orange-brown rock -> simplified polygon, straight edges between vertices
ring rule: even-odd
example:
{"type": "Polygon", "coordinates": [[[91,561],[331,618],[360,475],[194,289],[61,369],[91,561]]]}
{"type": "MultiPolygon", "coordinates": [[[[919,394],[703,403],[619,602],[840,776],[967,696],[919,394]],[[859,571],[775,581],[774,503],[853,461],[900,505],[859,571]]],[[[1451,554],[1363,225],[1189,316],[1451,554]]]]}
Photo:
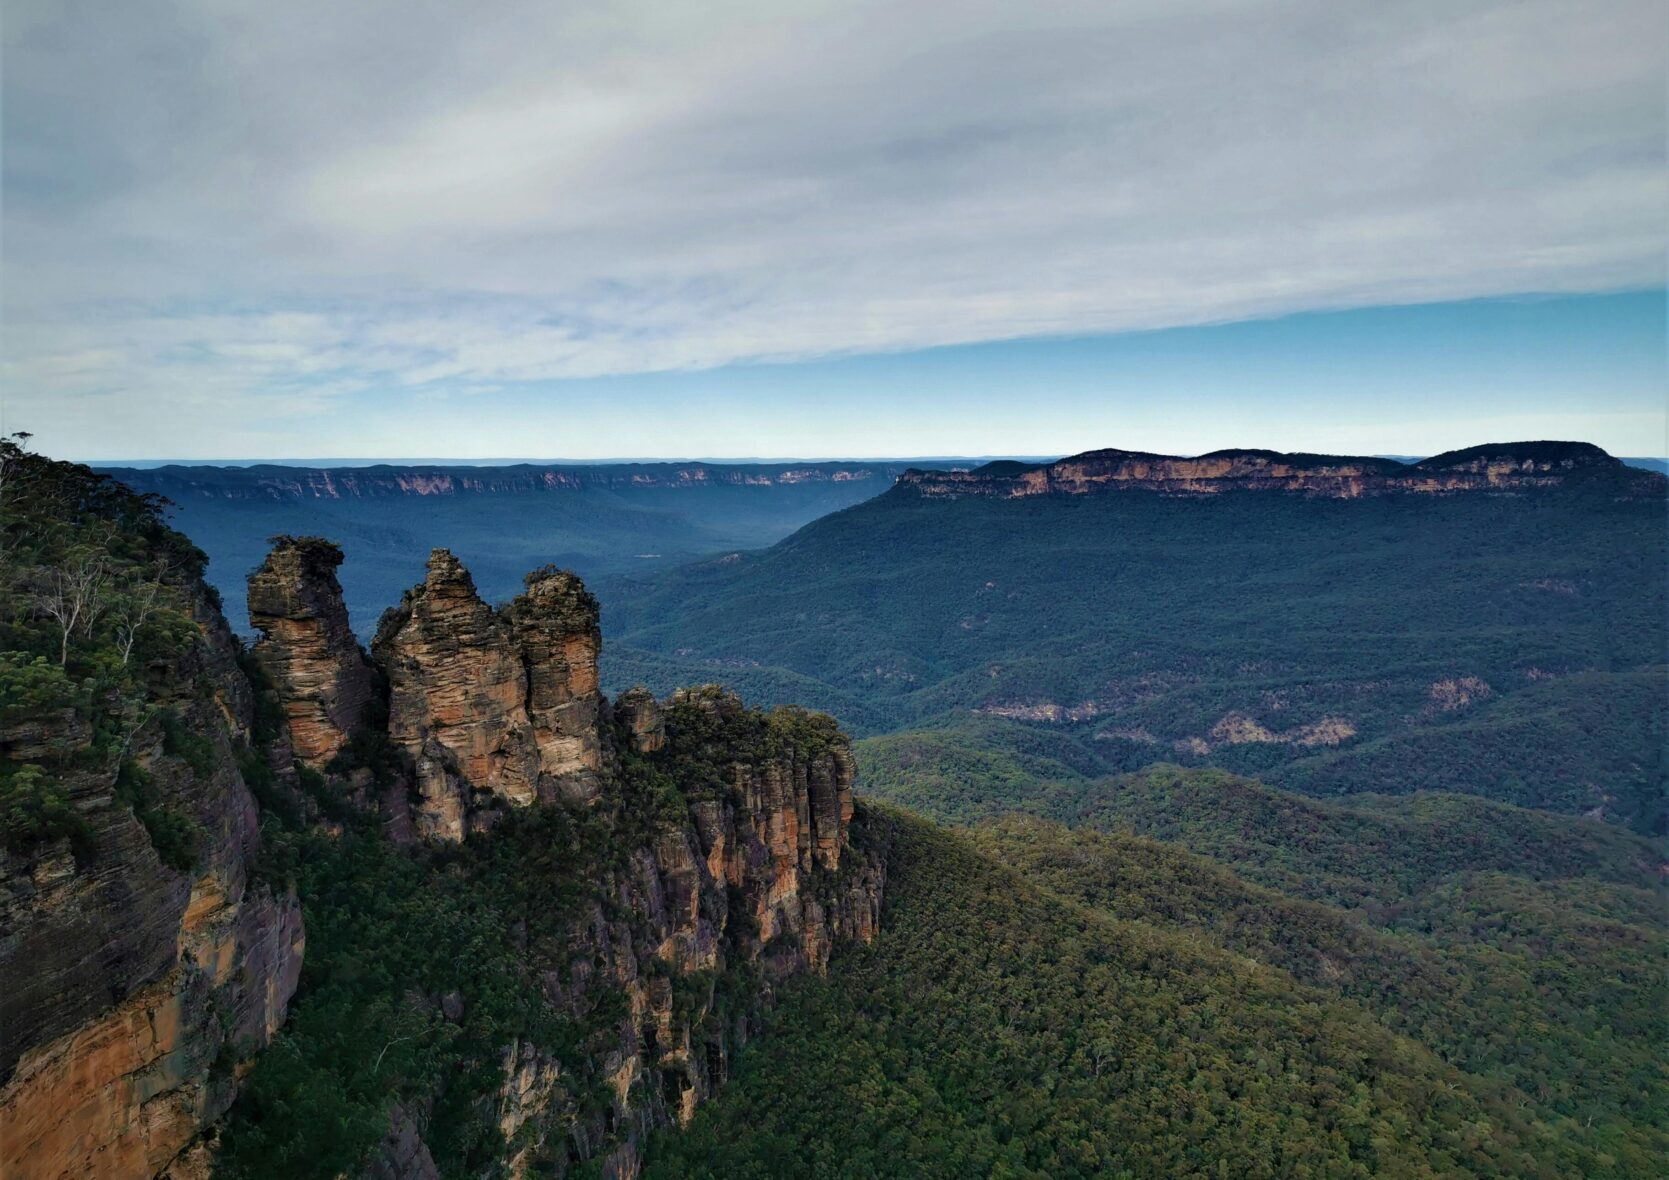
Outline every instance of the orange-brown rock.
{"type": "Polygon", "coordinates": [[[253,651],[273,685],[285,715],[290,743],[296,758],[311,766],[323,766],[346,745],[353,730],[362,723],[373,696],[371,670],[351,629],[335,571],[344,558],[338,546],[316,537],[275,537],[273,550],[248,580],[248,607],[252,626],[262,634],[253,651]]]}
{"type": "Polygon", "coordinates": [[[480,599],[468,571],[448,550],[434,550],[424,582],[406,593],[400,605],[383,617],[372,650],[389,679],[389,736],[415,759],[419,804],[416,821],[420,834],[445,839],[462,839],[474,815],[494,798],[513,805],[526,805],[536,800],[539,759],[526,706],[527,675],[508,622],[480,599]]]}
{"type": "Polygon", "coordinates": [[[526,712],[532,726],[542,789],[575,801],[591,801],[597,797],[602,759],[601,713],[603,701],[599,688],[598,665],[601,643],[598,603],[576,575],[550,566],[527,575],[525,592],[511,603],[507,613],[526,673],[526,712]]]}
{"type": "MultiPolygon", "coordinates": [[[[547,999],[581,1019],[593,1011],[601,988],[626,997],[618,1027],[593,1035],[585,1078],[547,1047],[519,1040],[503,1048],[501,1085],[491,1115],[510,1146],[500,1163],[510,1177],[526,1176],[554,1154],[600,1161],[602,1175],[621,1180],[638,1175],[641,1143],[655,1127],[686,1121],[723,1080],[732,1053],[749,1029],[746,1009],[712,1021],[716,981],[752,965],[766,988],[795,972],[825,970],[837,942],[875,936],[883,882],[881,865],[850,845],[854,764],[848,741],[828,717],[787,708],[762,714],[716,686],[680,691],[662,703],[640,688],[608,705],[598,688],[598,604],[574,575],[547,567],[528,576],[525,592],[500,611],[483,603],[467,571],[449,551],[434,551],[424,580],[384,617],[372,649],[388,688],[389,737],[410,759],[417,834],[450,841],[490,826],[505,808],[544,803],[592,808],[591,820],[630,840],[593,884],[593,897],[544,949],[560,967],[543,975],[547,999]],[[614,1094],[613,1108],[601,1116],[581,1098],[599,1080],[614,1094]]],[[[421,1103],[396,1109],[368,1174],[401,1178],[433,1175],[434,1165],[421,1136],[427,1113],[421,1103]]],[[[216,965],[225,959],[205,932],[193,962],[216,965]]],[[[407,801],[403,782],[378,803],[391,817],[407,801]]],[[[205,931],[215,898],[202,895],[205,931]]],[[[347,793],[369,803],[368,790],[347,793]]]]}
{"type": "Polygon", "coordinates": [[[603,755],[597,662],[600,645],[597,604],[575,576],[548,568],[529,576],[526,590],[502,614],[482,602],[466,569],[448,550],[436,549],[431,556],[427,576],[381,622],[373,649],[389,680],[389,734],[412,757],[416,768],[417,828],[421,835],[454,840],[489,822],[496,805],[525,806],[540,798],[595,801],[603,755]]]}
{"type": "Polygon", "coordinates": [[[224,623],[199,585],[188,588],[198,631],[168,659],[151,663],[147,719],[127,739],[124,775],[142,776],[153,807],[188,825],[191,847],[162,853],[115,786],[117,765],[95,765],[89,751],[61,750],[62,761],[48,764],[88,824],[86,834],[0,854],[0,1044],[0,1175],[20,1180],[189,1174],[198,1138],[235,1097],[235,1071],[216,1066],[240,1062],[271,1040],[298,981],[303,939],[297,900],[252,883],[249,870],[260,841],[255,802],[241,776],[232,744],[250,732],[252,699],[224,623]],[[193,747],[190,759],[174,752],[156,716],[166,710],[193,747]]]}
{"type": "MultiPolygon", "coordinates": [[[[690,802],[688,825],[664,831],[650,848],[634,857],[617,895],[626,912],[609,923],[597,912],[589,939],[602,975],[625,987],[634,1016],[610,1073],[619,1094],[628,1095],[646,1079],[660,1099],[643,1108],[624,1103],[621,1114],[651,1127],[660,1121],[685,1122],[722,1081],[734,1047],[721,1028],[695,1035],[710,998],[693,1013],[675,1012],[669,978],[723,970],[739,957],[759,963],[770,979],[826,970],[834,944],[848,939],[871,940],[878,929],[883,869],[850,844],[852,760],[848,741],[827,717],[787,709],[766,716],[744,708],[738,698],[715,685],[676,692],[660,711],[665,737],[656,759],[671,772],[715,757],[729,768],[727,789],[690,802]]],[[[611,1154],[605,1171],[628,1177],[638,1165],[635,1150],[611,1154]]]]}

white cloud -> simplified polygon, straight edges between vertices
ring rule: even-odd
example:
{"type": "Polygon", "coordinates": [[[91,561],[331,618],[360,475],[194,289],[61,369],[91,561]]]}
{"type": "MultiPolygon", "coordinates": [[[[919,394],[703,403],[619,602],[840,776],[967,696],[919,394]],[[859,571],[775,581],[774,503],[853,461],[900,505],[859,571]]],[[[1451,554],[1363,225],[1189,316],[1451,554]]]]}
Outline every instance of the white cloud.
{"type": "Polygon", "coordinates": [[[1600,291],[1662,282],[1668,186],[1664,158],[1665,25],[1653,0],[1449,0],[1427,3],[957,3],[503,4],[323,2],[238,6],[140,1],[19,5],[5,26],[5,372],[9,416],[66,413],[77,430],[131,416],[134,431],[214,407],[251,430],[386,386],[455,388],[1042,335],[1162,327],[1326,308],[1516,293],[1600,291]]]}

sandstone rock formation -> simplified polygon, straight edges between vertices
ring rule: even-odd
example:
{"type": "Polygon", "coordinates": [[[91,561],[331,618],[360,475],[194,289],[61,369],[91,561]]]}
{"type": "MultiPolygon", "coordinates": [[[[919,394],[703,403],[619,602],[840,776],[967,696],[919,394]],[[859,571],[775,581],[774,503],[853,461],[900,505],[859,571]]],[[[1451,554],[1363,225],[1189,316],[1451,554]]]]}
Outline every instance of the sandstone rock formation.
{"type": "Polygon", "coordinates": [[[490,821],[495,805],[525,806],[540,798],[595,799],[602,758],[597,662],[600,645],[597,604],[572,574],[546,569],[529,576],[526,592],[500,614],[481,600],[467,571],[451,552],[439,548],[431,555],[426,579],[382,619],[372,650],[389,677],[389,735],[415,762],[419,834],[455,840],[490,821]]]}
{"type": "Polygon", "coordinates": [[[598,603],[576,575],[548,566],[527,575],[525,592],[510,604],[507,614],[526,674],[526,708],[539,758],[538,771],[544,789],[575,801],[595,799],[602,756],[600,721],[603,699],[599,690],[598,663],[601,645],[598,603]]]}
{"type": "Polygon", "coordinates": [[[664,715],[656,698],[646,689],[640,686],[623,692],[613,705],[613,716],[629,733],[633,747],[641,753],[651,753],[664,748],[666,737],[664,715]]]}
{"type": "MultiPolygon", "coordinates": [[[[757,963],[766,981],[824,968],[838,940],[873,938],[879,919],[882,871],[849,845],[854,765],[848,742],[828,718],[789,709],[763,716],[717,686],[679,691],[664,703],[636,688],[610,707],[598,690],[598,604],[573,575],[547,567],[528,576],[525,592],[500,612],[482,602],[467,571],[448,550],[434,551],[425,580],[384,617],[372,649],[389,683],[389,737],[413,760],[417,834],[447,841],[490,826],[504,808],[551,802],[601,807],[632,831],[643,819],[622,813],[634,804],[607,794],[624,782],[623,752],[645,760],[688,795],[684,822],[664,820],[595,888],[570,931],[563,970],[547,974],[547,998],[580,1014],[598,988],[618,988],[627,998],[627,1014],[594,1067],[616,1097],[606,1119],[577,1113],[575,1080],[547,1048],[520,1042],[506,1046],[496,1118],[512,1150],[509,1172],[521,1176],[557,1144],[576,1159],[603,1157],[605,1176],[635,1176],[640,1142],[656,1125],[686,1120],[721,1081],[745,1023],[708,1021],[716,979],[729,969],[757,963]],[[696,981],[696,1000],[681,992],[680,979],[696,981]]],[[[411,1111],[400,1112],[373,1170],[379,1176],[421,1175],[431,1166],[411,1111]]]]}
{"type": "Polygon", "coordinates": [[[85,733],[57,769],[89,827],[85,840],[59,839],[24,852],[0,851],[0,975],[5,981],[0,1007],[0,1176],[24,1178],[148,1177],[173,1169],[235,1097],[235,1071],[224,1068],[265,1045],[282,1021],[298,980],[303,939],[297,900],[251,883],[249,870],[259,842],[258,813],[233,751],[251,727],[251,694],[234,660],[235,643],[199,586],[189,587],[198,630],[167,664],[152,663],[150,698],[117,766],[90,763],[85,733]],[[165,863],[131,804],[117,794],[118,771],[194,832],[194,855],[185,869],[165,863]]]}
{"type": "Polygon", "coordinates": [[[778,980],[825,967],[838,940],[875,936],[883,882],[880,861],[851,840],[853,757],[832,719],[791,709],[761,713],[714,686],[659,700],[637,689],[612,708],[598,689],[598,604],[574,575],[546,567],[501,611],[485,604],[457,558],[435,550],[425,580],[385,616],[369,660],[349,632],[331,542],[283,536],[249,583],[257,678],[199,576],[201,557],[142,501],[117,504],[126,530],[88,531],[96,543],[165,549],[151,602],[164,617],[141,645],[94,648],[69,670],[31,649],[5,653],[8,691],[0,731],[7,809],[0,872],[0,1175],[21,1180],[150,1177],[208,1180],[223,1149],[236,1167],[273,1145],[338,1152],[331,1170],[394,1180],[429,1180],[503,1141],[492,1174],[562,1174],[588,1160],[606,1177],[635,1177],[646,1134],[688,1117],[721,1080],[778,980]],[[346,971],[359,985],[314,1007],[358,1031],[386,1004],[464,1033],[431,1072],[389,1065],[393,1092],[347,1097],[340,1141],[323,1147],[306,1101],[346,1053],[300,1034],[269,1069],[255,1059],[286,1021],[305,947],[300,903],[275,867],[323,862],[332,886],[310,894],[327,978],[346,941],[388,972],[346,971]],[[463,946],[414,967],[407,952],[447,926],[459,898],[469,920],[463,946]],[[332,922],[383,899],[419,920],[381,922],[345,940],[332,922]],[[262,830],[257,794],[284,846],[263,875],[255,870],[262,830]],[[434,868],[456,889],[441,920],[422,908],[434,868]],[[223,1137],[218,1126],[252,1068],[262,1079],[223,1137]],[[495,955],[487,975],[471,975],[463,959],[495,955]],[[422,841],[450,841],[498,827],[462,849],[422,841]]]}
{"type": "Polygon", "coordinates": [[[494,796],[524,806],[536,799],[538,760],[526,707],[526,673],[506,622],[479,598],[468,572],[450,552],[439,548],[430,557],[426,581],[407,593],[399,606],[384,617],[372,646],[389,679],[389,730],[395,743],[409,752],[416,766],[419,834],[461,840],[471,816],[482,808],[472,795],[494,796]]]}
{"type": "Polygon", "coordinates": [[[344,558],[338,546],[318,538],[282,536],[248,583],[248,607],[252,625],[262,634],[253,651],[281,699],[294,756],[310,766],[323,766],[346,745],[353,730],[363,722],[373,696],[372,673],[351,630],[335,571],[344,558]]]}
{"type": "Polygon", "coordinates": [[[1109,449],[1086,452],[1051,463],[994,462],[969,471],[908,471],[898,479],[898,486],[925,497],[986,496],[1005,499],[1044,495],[1079,495],[1104,491],[1143,490],[1172,495],[1211,495],[1240,490],[1283,491],[1315,497],[1344,499],[1393,493],[1522,492],[1598,478],[1612,482],[1618,495],[1663,495],[1664,477],[1629,468],[1590,443],[1535,442],[1487,445],[1439,455],[1411,465],[1387,458],[1290,454],[1251,449],[1223,450],[1191,458],[1109,449]]]}
{"type": "MultiPolygon", "coordinates": [[[[615,1099],[606,1117],[578,1115],[574,1106],[575,1083],[549,1051],[528,1042],[505,1046],[496,1118],[513,1150],[509,1174],[523,1176],[542,1152],[603,1159],[603,1175],[621,1180],[637,1175],[641,1143],[655,1126],[686,1122],[723,1080],[749,1025],[746,1011],[715,1021],[715,981],[727,971],[755,963],[766,986],[796,973],[825,970],[836,942],[876,936],[884,881],[882,867],[849,841],[853,763],[847,739],[824,717],[790,710],[768,717],[744,708],[736,696],[712,686],[678,692],[653,714],[661,721],[653,763],[694,783],[717,770],[723,783],[690,799],[687,823],[664,825],[599,887],[573,923],[565,953],[566,972],[548,975],[547,994],[556,1004],[581,1013],[598,988],[620,988],[628,1011],[595,1064],[615,1099]]],[[[615,710],[642,717],[654,699],[636,689],[615,710]]],[[[642,732],[637,725],[621,723],[623,733],[642,732]]]]}

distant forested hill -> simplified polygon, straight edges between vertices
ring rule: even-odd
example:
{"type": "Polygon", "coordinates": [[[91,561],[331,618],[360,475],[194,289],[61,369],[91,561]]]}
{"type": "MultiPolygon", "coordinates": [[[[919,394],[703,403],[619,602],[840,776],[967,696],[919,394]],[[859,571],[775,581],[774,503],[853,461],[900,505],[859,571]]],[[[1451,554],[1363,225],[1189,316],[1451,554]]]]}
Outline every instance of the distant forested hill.
{"type": "MultiPolygon", "coordinates": [[[[1053,494],[1100,477],[1097,461],[1139,470],[1172,460],[1106,451],[1046,468],[993,464],[989,476],[932,477],[815,522],[770,549],[607,587],[605,625],[616,639],[608,675],[661,688],[697,677],[724,680],[759,700],[799,700],[831,711],[863,734],[899,733],[892,756],[910,758],[917,792],[963,763],[1013,760],[1014,751],[984,745],[991,732],[1025,736],[1018,756],[1102,774],[1162,761],[1219,766],[1315,794],[1447,789],[1568,812],[1596,812],[1661,830],[1666,709],[1666,520],[1662,481],[1584,449],[1581,477],[1511,485],[1521,471],[1555,469],[1567,444],[1533,444],[1523,457],[1482,448],[1386,475],[1379,460],[1362,476],[1320,456],[1283,457],[1302,475],[1351,491],[1355,480],[1476,481],[1446,494],[1308,495],[1269,489],[1171,495],[1137,486],[1083,494],[1053,494]]],[[[1225,453],[1194,464],[1272,463],[1263,452],[1225,453]]],[[[1189,472],[1170,470],[1164,487],[1189,487],[1189,472]]]]}
{"type": "Polygon", "coordinates": [[[137,491],[162,494],[175,504],[169,520],[209,555],[208,581],[223,593],[233,626],[245,629],[243,579],[262,560],[272,534],[321,535],[341,544],[349,556],[339,572],[354,628],[366,637],[379,615],[420,577],[431,548],[449,547],[467,563],[488,600],[506,599],[519,592],[525,571],[552,562],[590,578],[676,565],[699,556],[769,545],[811,520],[886,491],[905,464],[851,462],[751,464],[653,463],[556,465],[295,467],[273,465],[100,468],[137,491]]]}

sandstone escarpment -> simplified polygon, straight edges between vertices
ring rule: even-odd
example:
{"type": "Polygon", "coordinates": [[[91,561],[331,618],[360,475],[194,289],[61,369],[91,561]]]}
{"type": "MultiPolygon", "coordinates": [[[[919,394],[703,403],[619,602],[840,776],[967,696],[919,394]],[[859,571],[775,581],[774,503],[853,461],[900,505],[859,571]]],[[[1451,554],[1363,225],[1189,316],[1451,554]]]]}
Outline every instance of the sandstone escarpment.
{"type": "MultiPolygon", "coordinates": [[[[837,941],[873,938],[880,917],[881,869],[851,848],[853,758],[847,740],[827,717],[787,709],[763,715],[716,686],[680,691],[664,702],[637,688],[610,707],[598,691],[598,605],[574,575],[548,568],[528,576],[525,592],[500,612],[481,601],[466,570],[449,551],[435,551],[425,581],[384,617],[372,650],[389,683],[389,738],[412,759],[418,835],[449,842],[492,827],[497,817],[539,804],[583,807],[612,829],[624,859],[586,887],[590,898],[571,916],[561,948],[528,953],[551,955],[545,999],[580,1019],[603,988],[623,992],[627,1014],[586,1064],[564,1063],[550,1047],[522,1040],[505,1047],[495,1118],[512,1151],[506,1162],[513,1175],[563,1159],[603,1158],[608,1176],[635,1175],[639,1142],[655,1126],[686,1119],[723,1079],[732,1053],[775,981],[802,971],[823,971],[837,941]],[[718,981],[756,972],[755,996],[748,1010],[720,1012],[718,981]],[[607,1115],[583,1114],[578,1099],[589,1078],[601,1081],[615,1097],[607,1115]],[[645,783],[662,783],[661,795],[644,796],[645,783]]],[[[406,1125],[394,1126],[373,1170],[379,1175],[421,1174],[429,1157],[412,1135],[422,1116],[405,1113],[406,1125]]]]}
{"type": "Polygon", "coordinates": [[[252,698],[224,623],[197,584],[178,587],[193,623],[172,656],[147,666],[148,697],[126,717],[127,737],[111,757],[91,729],[66,733],[50,754],[30,755],[61,782],[86,826],[79,835],[0,852],[0,976],[7,982],[0,1003],[0,1173],[10,1178],[145,1177],[169,1171],[235,1097],[237,1071],[278,1029],[297,983],[304,938],[297,900],[252,881],[250,869],[259,843],[257,807],[240,771],[236,750],[250,734],[252,698]]]}
{"type": "Polygon", "coordinates": [[[252,625],[262,635],[253,652],[275,687],[284,709],[290,743],[296,759],[320,767],[347,745],[352,732],[362,724],[373,698],[372,672],[350,627],[335,571],[344,558],[338,546],[318,538],[276,537],[273,550],[248,580],[248,607],[252,625]]]}
{"type": "MultiPolygon", "coordinates": [[[[500,1088],[487,1113],[504,1138],[511,1176],[601,1158],[606,1176],[635,1176],[640,1143],[654,1127],[685,1120],[724,1079],[730,1059],[776,982],[801,971],[823,971],[838,941],[873,938],[880,917],[881,869],[851,847],[853,758],[846,738],[828,718],[791,709],[762,714],[716,686],[681,691],[664,701],[634,688],[611,707],[598,690],[598,604],[574,575],[547,567],[527,576],[525,592],[500,611],[482,602],[468,573],[451,552],[436,550],[424,579],[381,622],[372,654],[389,687],[387,739],[409,759],[415,821],[415,835],[442,842],[505,838],[500,820],[539,806],[575,809],[604,865],[585,881],[544,881],[542,891],[580,898],[549,933],[524,951],[546,1003],[584,1023],[609,992],[623,997],[623,1015],[593,1034],[583,1059],[524,1037],[502,1047],[500,1088]],[[612,1098],[602,1112],[583,1099],[600,1084],[612,1098]]],[[[370,1167],[379,1178],[432,1175],[424,1103],[400,1106],[370,1167]]],[[[371,796],[345,781],[333,797],[369,803],[371,796]]]]}
{"type": "MultiPolygon", "coordinates": [[[[249,1141],[250,1122],[220,1126],[257,1054],[283,1026],[300,974],[304,939],[298,902],[252,872],[261,834],[254,782],[279,840],[273,865],[341,855],[330,876],[342,897],[310,896],[311,905],[357,907],[402,874],[354,868],[368,848],[467,883],[471,946],[496,947],[494,984],[476,989],[451,952],[423,980],[396,978],[360,1012],[433,1013],[458,1032],[481,1010],[490,1024],[470,1026],[449,1072],[389,1078],[399,1097],[377,1142],[375,1101],[346,1174],[426,1180],[455,1165],[448,1125],[492,1128],[489,1166],[511,1175],[558,1174],[589,1160],[607,1177],[635,1177],[649,1132],[687,1119],[718,1085],[782,979],[826,968],[838,942],[875,936],[883,870],[851,841],[853,756],[832,719],[792,709],[761,713],[711,685],[660,699],[635,689],[611,707],[597,688],[598,604],[573,575],[544,568],[504,610],[487,607],[456,558],[437,550],[425,581],[387,615],[369,662],[346,635],[333,545],[284,539],[252,579],[250,603],[264,623],[258,686],[246,678],[236,643],[199,583],[191,586],[191,635],[145,667],[146,699],[110,755],[109,729],[56,708],[5,717],[0,755],[52,765],[86,824],[76,835],[0,851],[0,965],[7,979],[0,1059],[0,1172],[9,1177],[204,1177],[249,1141]]],[[[331,1071],[334,1051],[296,1031],[285,1054],[323,1051],[307,1068],[331,1071]]],[[[352,962],[341,972],[359,1005],[380,986],[352,962]]],[[[265,1073],[247,1091],[283,1101],[282,1083],[265,1073]]],[[[332,941],[321,921],[321,978],[333,978],[332,941]]],[[[415,1034],[371,1034],[381,1053],[415,1034]]],[[[354,956],[376,956],[375,940],[352,943],[354,956]]]]}
{"type": "Polygon", "coordinates": [[[1579,443],[1542,442],[1493,444],[1447,453],[1413,464],[1377,457],[1329,456],[1240,449],[1183,457],[1109,449],[1086,452],[1051,463],[994,462],[968,471],[908,471],[898,479],[899,487],[928,498],[981,496],[1005,499],[1134,490],[1189,496],[1212,495],[1233,491],[1279,491],[1314,497],[1344,499],[1398,493],[1524,492],[1595,481],[1607,481],[1615,495],[1663,495],[1664,477],[1628,468],[1595,446],[1579,443]]]}

